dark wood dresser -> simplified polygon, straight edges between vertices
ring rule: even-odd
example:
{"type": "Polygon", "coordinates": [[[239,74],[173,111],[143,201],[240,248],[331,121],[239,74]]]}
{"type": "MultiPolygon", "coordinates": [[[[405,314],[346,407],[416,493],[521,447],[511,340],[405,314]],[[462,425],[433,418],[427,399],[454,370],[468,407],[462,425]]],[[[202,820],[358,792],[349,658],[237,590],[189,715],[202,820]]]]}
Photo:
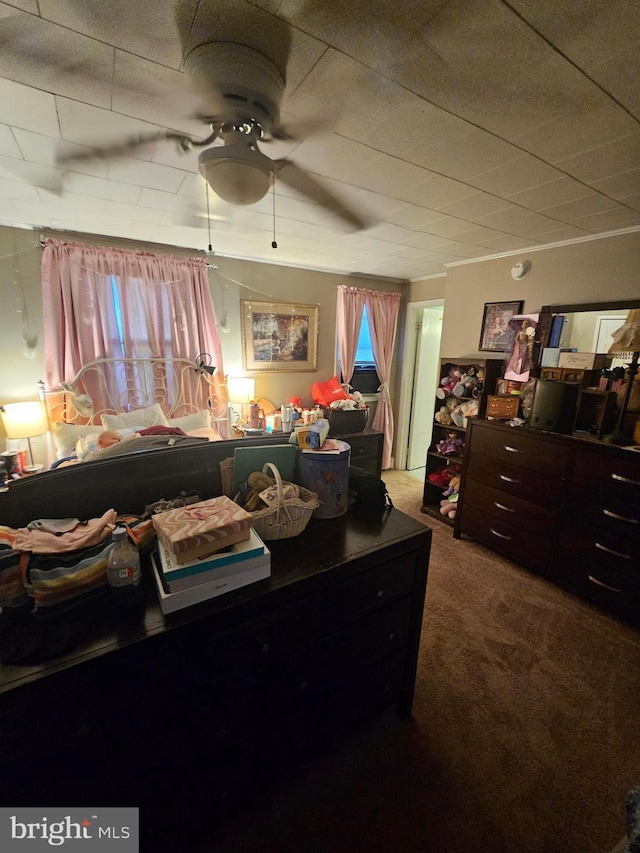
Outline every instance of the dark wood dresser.
{"type": "Polygon", "coordinates": [[[361,432],[336,435],[337,439],[347,442],[351,447],[350,464],[366,470],[377,477],[381,477],[384,433],[367,428],[361,432]]]}
{"type": "Polygon", "coordinates": [[[600,442],[547,433],[476,419],[469,427],[459,506],[454,531],[456,538],[466,534],[532,570],[547,576],[559,584],[621,615],[636,619],[640,614],[640,454],[600,442]]]}
{"type": "MultiPolygon", "coordinates": [[[[199,809],[212,816],[233,802],[245,802],[262,786],[358,722],[395,704],[401,716],[411,712],[431,541],[430,529],[393,508],[374,517],[354,511],[330,520],[314,519],[297,538],[268,543],[272,552],[272,578],[163,617],[149,574],[145,572],[146,600],[140,611],[120,617],[101,601],[94,611],[32,627],[60,644],[69,634],[73,647],[41,664],[0,666],[0,798],[5,805],[127,804],[142,807],[142,826],[151,812],[184,822],[199,809]]],[[[12,631],[25,627],[0,616],[2,649],[6,652],[12,631]]]]}

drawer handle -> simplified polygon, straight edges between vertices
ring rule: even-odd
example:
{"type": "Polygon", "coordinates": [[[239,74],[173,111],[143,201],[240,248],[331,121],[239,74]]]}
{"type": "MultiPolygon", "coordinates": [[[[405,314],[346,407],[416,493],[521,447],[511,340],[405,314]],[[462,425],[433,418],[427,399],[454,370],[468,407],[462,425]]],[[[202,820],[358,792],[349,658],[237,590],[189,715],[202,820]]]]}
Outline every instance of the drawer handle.
{"type": "Polygon", "coordinates": [[[620,593],[623,591],[621,589],[611,586],[601,581],[590,575],[588,575],[588,580],[593,583],[610,591],[620,593]]]}
{"type": "Polygon", "coordinates": [[[611,474],[611,478],[618,481],[638,486],[640,486],[640,481],[635,480],[616,474],[611,474]]]}
{"type": "Polygon", "coordinates": [[[512,483],[515,484],[519,484],[521,481],[517,479],[508,477],[509,476],[504,475],[500,475],[500,479],[506,482],[512,483]]]}
{"type": "Polygon", "coordinates": [[[523,451],[514,447],[505,444],[504,448],[506,451],[514,453],[522,453],[523,451]]]}
{"type": "Polygon", "coordinates": [[[510,541],[512,538],[511,536],[500,533],[492,528],[490,528],[490,532],[499,538],[510,541]]]}
{"type": "Polygon", "coordinates": [[[500,509],[509,512],[514,512],[517,511],[513,508],[504,505],[496,501],[494,501],[494,506],[495,506],[500,509]]]}
{"type": "Polygon", "coordinates": [[[603,514],[614,519],[633,524],[638,524],[640,523],[637,519],[625,517],[615,513],[606,509],[603,509],[603,514]]]}
{"type": "Polygon", "coordinates": [[[629,560],[631,556],[627,554],[613,550],[603,545],[596,541],[595,546],[596,548],[614,556],[629,560]]]}

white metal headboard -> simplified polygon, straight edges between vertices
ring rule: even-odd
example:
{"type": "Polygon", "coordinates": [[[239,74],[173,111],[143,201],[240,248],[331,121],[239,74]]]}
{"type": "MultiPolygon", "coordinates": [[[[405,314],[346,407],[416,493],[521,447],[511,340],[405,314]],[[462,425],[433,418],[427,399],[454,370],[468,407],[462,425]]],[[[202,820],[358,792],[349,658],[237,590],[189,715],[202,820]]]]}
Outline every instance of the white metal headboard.
{"type": "Polygon", "coordinates": [[[167,418],[179,417],[209,409],[213,421],[227,421],[227,400],[220,400],[220,384],[214,382],[208,373],[201,369],[202,365],[185,358],[115,358],[94,360],[84,365],[71,382],[62,383],[59,389],[44,389],[43,394],[50,422],[57,422],[100,425],[103,414],[119,414],[159,404],[167,418]]]}

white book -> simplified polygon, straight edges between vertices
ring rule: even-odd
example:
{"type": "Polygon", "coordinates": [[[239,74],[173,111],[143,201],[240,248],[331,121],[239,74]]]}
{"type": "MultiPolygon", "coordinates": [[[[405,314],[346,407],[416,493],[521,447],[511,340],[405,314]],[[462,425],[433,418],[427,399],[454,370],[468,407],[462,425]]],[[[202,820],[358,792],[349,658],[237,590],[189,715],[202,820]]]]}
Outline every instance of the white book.
{"type": "Polygon", "coordinates": [[[183,590],[172,592],[167,591],[162,579],[162,572],[157,554],[152,554],[152,564],[161,608],[163,613],[170,613],[267,578],[271,576],[271,566],[270,551],[263,557],[264,563],[243,571],[237,570],[225,577],[219,577],[206,583],[197,584],[183,590]]]}
{"type": "Polygon", "coordinates": [[[213,581],[240,572],[244,572],[257,566],[261,566],[270,561],[270,552],[265,548],[256,556],[249,557],[240,561],[220,565],[197,574],[181,577],[174,580],[168,579],[164,567],[164,554],[159,547],[160,567],[163,571],[164,587],[171,593],[176,592],[213,581]]]}
{"type": "Polygon", "coordinates": [[[224,550],[186,563],[178,563],[175,556],[166,546],[162,540],[158,538],[158,548],[164,580],[168,583],[171,590],[182,589],[204,580],[211,580],[208,576],[212,572],[219,573],[223,568],[242,564],[244,568],[250,568],[244,563],[254,557],[263,558],[267,550],[265,544],[252,527],[249,539],[235,543],[224,550]]]}

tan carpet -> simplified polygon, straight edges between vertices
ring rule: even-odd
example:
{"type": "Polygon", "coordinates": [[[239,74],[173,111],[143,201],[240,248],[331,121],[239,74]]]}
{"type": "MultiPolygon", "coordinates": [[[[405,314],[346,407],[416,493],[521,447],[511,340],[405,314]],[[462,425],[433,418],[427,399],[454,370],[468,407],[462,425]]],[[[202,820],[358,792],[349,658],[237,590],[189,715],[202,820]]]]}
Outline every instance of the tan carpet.
{"type": "Polygon", "coordinates": [[[288,783],[275,787],[264,800],[225,825],[213,828],[201,850],[297,853],[418,853],[602,853],[615,845],[623,833],[622,801],[628,789],[640,782],[640,641],[638,632],[471,541],[454,541],[451,528],[420,512],[421,482],[399,472],[384,472],[394,504],[434,530],[414,711],[411,720],[401,722],[392,710],[337,744],[288,783]]]}

